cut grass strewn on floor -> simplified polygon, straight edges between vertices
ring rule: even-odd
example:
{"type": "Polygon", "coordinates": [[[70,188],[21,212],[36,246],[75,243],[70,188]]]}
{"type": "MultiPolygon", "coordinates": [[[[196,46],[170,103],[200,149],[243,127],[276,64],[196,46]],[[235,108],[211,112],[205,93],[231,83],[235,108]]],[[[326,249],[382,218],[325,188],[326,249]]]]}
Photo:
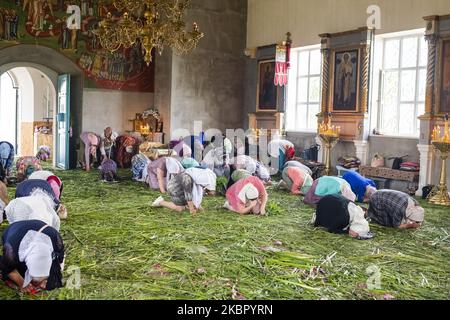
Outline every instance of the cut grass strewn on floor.
{"type": "MultiPolygon", "coordinates": [[[[62,222],[61,230],[67,253],[65,280],[69,277],[67,268],[73,266],[80,268],[81,289],[65,288],[33,297],[23,296],[0,283],[0,299],[394,299],[450,299],[450,208],[426,205],[426,224],[422,229],[415,231],[402,231],[371,225],[377,238],[367,241],[357,241],[345,236],[334,235],[307,225],[314,210],[301,204],[298,197],[279,191],[269,190],[271,215],[267,217],[241,216],[222,209],[224,197],[206,198],[204,205],[205,211],[194,218],[188,213],[179,214],[148,206],[159,194],[146,188],[144,184],[132,182],[128,171],[121,171],[124,182],[110,185],[99,182],[97,170],[90,173],[78,171],[58,172],[64,183],[63,202],[68,206],[69,219],[62,222]],[[370,274],[367,269],[375,265],[380,269],[381,289],[371,291],[365,286],[370,274]]],[[[7,226],[3,224],[0,228],[2,232],[7,226]]]]}

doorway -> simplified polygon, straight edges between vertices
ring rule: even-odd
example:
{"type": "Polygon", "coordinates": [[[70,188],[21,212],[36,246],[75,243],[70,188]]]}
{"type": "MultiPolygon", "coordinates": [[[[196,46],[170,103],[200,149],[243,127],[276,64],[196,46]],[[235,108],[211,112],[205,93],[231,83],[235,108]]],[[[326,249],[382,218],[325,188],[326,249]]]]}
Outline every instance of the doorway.
{"type": "Polygon", "coordinates": [[[33,67],[14,67],[0,75],[0,140],[10,142],[15,148],[15,152],[17,157],[30,156],[35,156],[39,149],[44,148],[50,151],[50,162],[54,157],[54,151],[56,150],[54,142],[54,112],[56,104],[56,91],[54,85],[45,73],[33,67]]]}
{"type": "MultiPolygon", "coordinates": [[[[8,132],[17,132],[17,138],[8,135],[9,140],[14,140],[17,148],[18,155],[35,155],[36,147],[41,139],[35,142],[34,131],[37,125],[43,125],[37,130],[51,131],[52,142],[48,142],[49,137],[48,133],[45,145],[52,145],[52,166],[64,169],[74,169],[77,165],[77,152],[82,125],[81,121],[82,117],[83,77],[83,71],[71,60],[62,54],[48,47],[36,45],[14,45],[0,50],[0,76],[7,74],[12,78],[17,90],[19,110],[15,122],[22,121],[15,126],[16,130],[9,128],[8,132]],[[23,74],[24,69],[30,73],[38,73],[41,80],[47,82],[46,90],[34,90],[34,79],[30,80],[29,76],[21,76],[29,83],[25,85],[17,85],[16,69],[20,69],[23,74]],[[24,97],[29,97],[22,92],[22,88],[29,90],[33,87],[33,92],[40,92],[35,100],[26,102],[24,97]],[[40,107],[32,112],[23,114],[25,108],[31,105],[40,107]],[[44,107],[47,102],[48,108],[44,107]],[[29,132],[25,136],[24,132],[29,132]]],[[[9,106],[8,109],[14,108],[14,102],[5,103],[9,106]]],[[[5,95],[13,97],[13,89],[5,95]]],[[[5,82],[10,84],[11,80],[5,77],[5,82]]],[[[9,120],[13,115],[9,113],[9,120]]],[[[0,140],[4,139],[0,134],[0,140]]]]}

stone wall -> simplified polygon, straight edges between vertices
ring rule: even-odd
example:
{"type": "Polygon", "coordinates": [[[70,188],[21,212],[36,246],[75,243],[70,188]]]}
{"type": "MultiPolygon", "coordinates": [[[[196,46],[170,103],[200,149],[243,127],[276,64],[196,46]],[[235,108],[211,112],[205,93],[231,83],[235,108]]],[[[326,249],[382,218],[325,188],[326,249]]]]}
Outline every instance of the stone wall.
{"type": "Polygon", "coordinates": [[[191,9],[187,12],[186,19],[188,24],[196,21],[201,29],[205,34],[198,47],[190,54],[181,56],[174,54],[171,60],[171,69],[163,62],[162,67],[157,64],[156,77],[155,102],[163,107],[164,110],[170,109],[171,119],[171,132],[183,128],[193,133],[194,121],[202,121],[203,130],[214,128],[224,131],[230,128],[238,128],[243,126],[243,120],[246,115],[246,107],[244,101],[244,88],[245,58],[244,54],[246,34],[247,0],[223,0],[219,1],[201,0],[194,0],[191,9]],[[171,82],[170,98],[170,108],[164,100],[163,94],[168,94],[167,85],[171,82]],[[164,82],[163,87],[158,83],[162,78],[164,82]],[[171,81],[167,77],[167,72],[171,73],[171,81]]]}

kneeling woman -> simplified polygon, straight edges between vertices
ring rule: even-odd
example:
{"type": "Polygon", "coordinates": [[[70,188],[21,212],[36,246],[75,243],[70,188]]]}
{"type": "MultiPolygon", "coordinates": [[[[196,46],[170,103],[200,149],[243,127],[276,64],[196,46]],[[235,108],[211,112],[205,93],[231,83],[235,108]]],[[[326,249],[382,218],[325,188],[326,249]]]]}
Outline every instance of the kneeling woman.
{"type": "Polygon", "coordinates": [[[184,169],[180,162],[176,159],[171,157],[162,157],[150,163],[147,168],[148,172],[147,179],[146,181],[149,185],[151,189],[159,189],[162,194],[166,193],[166,187],[168,183],[174,175],[181,173],[184,169]]]}
{"type": "Polygon", "coordinates": [[[2,273],[2,277],[6,284],[12,288],[16,288],[21,291],[27,293],[35,293],[42,290],[51,290],[62,287],[62,271],[64,263],[64,247],[62,239],[59,233],[53,228],[38,220],[25,221],[17,222],[11,225],[4,231],[2,239],[3,247],[3,255],[0,259],[0,269],[2,273]]]}
{"type": "Polygon", "coordinates": [[[116,162],[120,168],[130,168],[132,163],[132,157],[138,153],[139,143],[135,137],[127,135],[123,136],[119,136],[116,140],[116,162]]]}
{"type": "Polygon", "coordinates": [[[45,195],[49,197],[52,201],[54,208],[59,216],[63,219],[67,218],[67,211],[66,207],[62,204],[51,186],[47,181],[41,180],[27,180],[17,185],[16,189],[15,198],[19,198],[32,196],[39,195],[45,195]]]}
{"type": "Polygon", "coordinates": [[[340,178],[336,177],[324,176],[314,181],[311,187],[305,196],[304,201],[305,204],[314,205],[318,203],[322,198],[328,195],[341,195],[353,202],[356,200],[356,195],[352,192],[351,187],[346,181],[340,178]]]}
{"type": "Polygon", "coordinates": [[[6,177],[10,175],[14,160],[14,157],[15,153],[13,145],[10,143],[5,141],[1,141],[0,144],[0,165],[5,170],[6,174],[6,177]]]}
{"type": "Polygon", "coordinates": [[[240,180],[234,184],[227,190],[226,195],[227,200],[224,206],[225,208],[242,215],[248,214],[265,215],[266,213],[266,206],[268,199],[268,195],[262,181],[256,177],[252,176],[240,180]]]}
{"type": "Polygon", "coordinates": [[[5,208],[9,203],[10,202],[9,199],[6,186],[0,179],[0,223],[2,223],[3,219],[3,213],[5,208]]]}
{"type": "Polygon", "coordinates": [[[60,200],[62,195],[63,188],[63,184],[61,180],[52,172],[45,170],[41,170],[33,173],[29,176],[29,180],[43,180],[48,182],[52,188],[54,192],[56,197],[60,200]]]}
{"type": "Polygon", "coordinates": [[[424,210],[417,201],[405,193],[393,190],[379,190],[372,194],[369,201],[369,205],[368,216],[375,222],[383,226],[404,229],[416,229],[420,227],[424,220],[424,210]]]}
{"type": "Polygon", "coordinates": [[[43,193],[43,194],[26,197],[18,198],[11,201],[5,209],[6,218],[10,224],[21,221],[36,220],[42,221],[59,232],[60,228],[60,218],[54,209],[54,205],[52,199],[43,193]]]}
{"type": "Polygon", "coordinates": [[[215,192],[216,186],[216,176],[213,171],[209,169],[191,168],[182,173],[177,175],[168,182],[167,189],[167,193],[171,198],[172,202],[165,201],[163,197],[160,197],[153,202],[152,207],[164,207],[179,212],[189,209],[191,214],[197,214],[201,209],[202,211],[201,205],[204,193],[204,191],[215,192]]]}
{"type": "Polygon", "coordinates": [[[115,161],[111,159],[107,158],[105,158],[102,163],[100,173],[100,177],[101,181],[111,183],[118,182],[119,179],[117,173],[117,165],[115,161]]]}
{"type": "Polygon", "coordinates": [[[319,201],[316,212],[312,220],[315,227],[323,227],[329,232],[339,234],[347,234],[353,238],[366,239],[371,239],[373,236],[370,232],[369,222],[365,219],[365,214],[363,209],[341,195],[329,195],[324,197],[319,201]]]}
{"type": "Polygon", "coordinates": [[[282,177],[283,179],[278,186],[283,187],[290,190],[292,194],[299,195],[305,195],[309,190],[313,184],[313,180],[311,176],[301,168],[297,167],[287,167],[283,170],[282,177]]]}
{"type": "Polygon", "coordinates": [[[372,180],[364,177],[358,173],[353,171],[351,171],[344,174],[343,179],[347,181],[350,185],[352,190],[356,195],[358,199],[358,202],[368,202],[371,195],[377,190],[375,182],[372,180]]]}

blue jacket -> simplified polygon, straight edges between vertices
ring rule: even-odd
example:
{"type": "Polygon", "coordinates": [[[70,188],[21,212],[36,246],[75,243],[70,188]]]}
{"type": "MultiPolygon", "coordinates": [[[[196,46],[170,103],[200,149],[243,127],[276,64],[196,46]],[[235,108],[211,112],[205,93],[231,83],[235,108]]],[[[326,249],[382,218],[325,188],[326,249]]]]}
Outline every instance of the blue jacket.
{"type": "Polygon", "coordinates": [[[366,188],[367,186],[371,186],[376,188],[376,185],[373,180],[365,178],[358,173],[353,171],[348,171],[350,172],[345,173],[343,177],[343,179],[347,181],[350,185],[352,189],[352,191],[356,194],[358,198],[358,202],[363,202],[365,194],[366,194],[366,188]]]}

